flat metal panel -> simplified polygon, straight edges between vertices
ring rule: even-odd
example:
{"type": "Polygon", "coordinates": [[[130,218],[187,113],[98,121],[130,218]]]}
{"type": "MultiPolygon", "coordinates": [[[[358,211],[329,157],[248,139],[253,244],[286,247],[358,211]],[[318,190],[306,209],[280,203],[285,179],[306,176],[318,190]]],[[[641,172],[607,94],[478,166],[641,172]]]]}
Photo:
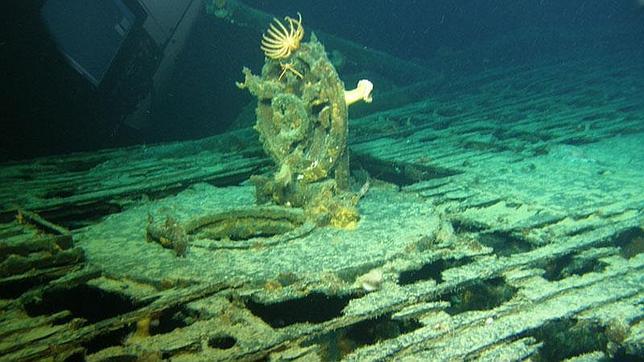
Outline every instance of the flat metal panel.
{"type": "Polygon", "coordinates": [[[48,30],[59,49],[72,66],[76,69],[95,85],[99,85],[135,22],[135,16],[120,0],[102,1],[62,0],[47,0],[41,10],[41,14],[48,30]]]}

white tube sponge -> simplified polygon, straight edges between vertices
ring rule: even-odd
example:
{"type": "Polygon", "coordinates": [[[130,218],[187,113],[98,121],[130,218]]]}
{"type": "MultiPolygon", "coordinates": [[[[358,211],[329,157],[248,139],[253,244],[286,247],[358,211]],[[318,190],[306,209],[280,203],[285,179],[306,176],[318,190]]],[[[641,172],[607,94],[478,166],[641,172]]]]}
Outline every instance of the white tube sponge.
{"type": "Polygon", "coordinates": [[[352,90],[345,90],[344,96],[346,105],[349,106],[361,100],[367,103],[372,103],[372,95],[373,85],[371,81],[365,79],[361,79],[357,84],[356,88],[352,90]]]}

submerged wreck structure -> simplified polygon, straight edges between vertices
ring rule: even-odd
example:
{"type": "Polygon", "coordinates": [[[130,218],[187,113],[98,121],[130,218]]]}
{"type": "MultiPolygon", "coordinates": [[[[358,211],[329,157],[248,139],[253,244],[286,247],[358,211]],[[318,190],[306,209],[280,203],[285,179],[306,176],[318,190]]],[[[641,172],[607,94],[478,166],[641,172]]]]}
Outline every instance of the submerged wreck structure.
{"type": "Polygon", "coordinates": [[[285,17],[289,25],[288,30],[277,18],[263,37],[262,48],[265,52],[267,61],[260,76],[254,76],[248,68],[244,68],[245,82],[237,84],[241,88],[246,88],[258,98],[256,128],[264,149],[276,163],[276,171],[272,177],[258,176],[253,177],[259,204],[270,200],[278,204],[303,208],[311,220],[320,225],[329,224],[342,227],[355,227],[359,219],[356,207],[359,196],[349,193],[349,156],[347,147],[348,127],[348,106],[360,100],[371,102],[372,82],[362,79],[355,89],[346,91],[322,44],[313,36],[310,42],[299,44],[304,36],[301,14],[298,19],[285,17]]]}
{"type": "MultiPolygon", "coordinates": [[[[644,358],[644,253],[644,158],[606,158],[606,150],[619,147],[624,155],[641,154],[642,121],[639,95],[621,89],[638,86],[632,73],[644,74],[644,67],[624,54],[609,55],[621,59],[622,70],[607,70],[600,59],[577,60],[577,64],[520,69],[491,68],[476,78],[445,82],[422,67],[319,33],[326,46],[343,52],[362,67],[397,86],[378,94],[371,110],[348,122],[348,106],[356,100],[370,101],[371,85],[361,81],[356,92],[346,90],[317,36],[305,42],[300,16],[270,25],[262,46],[268,58],[259,76],[246,69],[240,86],[257,97],[255,128],[244,128],[201,140],[68,155],[0,165],[0,360],[135,360],[212,361],[291,360],[295,361],[470,360],[547,360],[594,361],[644,358]],[[595,94],[603,94],[604,104],[595,103],[595,94]],[[610,117],[622,119],[619,123],[605,122],[610,117]],[[575,92],[582,83],[588,92],[575,92]],[[474,84],[486,92],[472,92],[474,84]]],[[[233,1],[213,1],[209,8],[216,20],[265,27],[272,17],[233,1]]]]}

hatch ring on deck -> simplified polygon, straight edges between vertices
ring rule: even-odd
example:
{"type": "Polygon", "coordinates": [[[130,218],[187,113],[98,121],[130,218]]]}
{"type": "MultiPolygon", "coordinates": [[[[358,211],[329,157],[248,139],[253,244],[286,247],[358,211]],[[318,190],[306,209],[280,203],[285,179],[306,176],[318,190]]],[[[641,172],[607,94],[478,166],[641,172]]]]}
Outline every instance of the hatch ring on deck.
{"type": "Polygon", "coordinates": [[[191,239],[190,246],[211,249],[225,249],[246,248],[273,245],[304,236],[315,228],[315,224],[306,221],[305,215],[301,209],[290,208],[275,206],[267,206],[265,207],[252,207],[225,211],[199,217],[190,221],[186,224],[185,229],[191,239]]]}

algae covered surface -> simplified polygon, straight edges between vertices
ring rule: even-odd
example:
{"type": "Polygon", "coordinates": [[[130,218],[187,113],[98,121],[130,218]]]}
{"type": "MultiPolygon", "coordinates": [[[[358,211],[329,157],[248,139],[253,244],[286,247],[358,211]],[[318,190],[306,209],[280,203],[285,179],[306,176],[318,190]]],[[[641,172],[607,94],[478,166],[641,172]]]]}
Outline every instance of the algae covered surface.
{"type": "Polygon", "coordinates": [[[390,188],[376,189],[359,205],[363,216],[358,230],[346,230],[327,227],[307,229],[305,234],[273,243],[269,240],[280,236],[252,238],[249,243],[234,249],[235,242],[224,238],[193,241],[184,257],[177,257],[173,252],[156,243],[146,241],[146,229],[149,215],[162,219],[170,217],[180,224],[205,215],[253,207],[254,192],[252,187],[238,187],[218,188],[205,184],[198,184],[175,196],[137,207],[120,214],[111,216],[99,225],[89,227],[78,234],[77,242],[84,247],[89,262],[103,266],[106,273],[112,277],[136,280],[166,280],[178,283],[231,282],[242,282],[255,287],[260,286],[283,275],[291,275],[293,292],[301,293],[312,290],[344,289],[351,290],[354,278],[374,267],[396,259],[403,259],[416,248],[416,244],[437,233],[438,219],[431,204],[412,196],[402,195],[390,188]]]}
{"type": "MultiPolygon", "coordinates": [[[[235,125],[225,132],[205,138],[40,158],[0,165],[0,336],[0,360],[58,359],[215,361],[219,360],[370,361],[397,360],[569,361],[640,360],[644,357],[644,191],[644,68],[641,48],[621,45],[631,38],[619,32],[594,43],[598,31],[567,37],[535,27],[458,47],[443,38],[443,46],[426,50],[427,59],[404,58],[400,44],[390,53],[332,33],[308,12],[276,17],[239,1],[207,1],[205,18],[231,33],[228,44],[252,37],[254,50],[243,49],[234,96],[248,100],[235,125]],[[547,39],[571,45],[545,51],[537,46],[547,39]]],[[[416,29],[414,37],[422,39],[451,27],[454,19],[438,17],[434,29],[416,29]]]]}

